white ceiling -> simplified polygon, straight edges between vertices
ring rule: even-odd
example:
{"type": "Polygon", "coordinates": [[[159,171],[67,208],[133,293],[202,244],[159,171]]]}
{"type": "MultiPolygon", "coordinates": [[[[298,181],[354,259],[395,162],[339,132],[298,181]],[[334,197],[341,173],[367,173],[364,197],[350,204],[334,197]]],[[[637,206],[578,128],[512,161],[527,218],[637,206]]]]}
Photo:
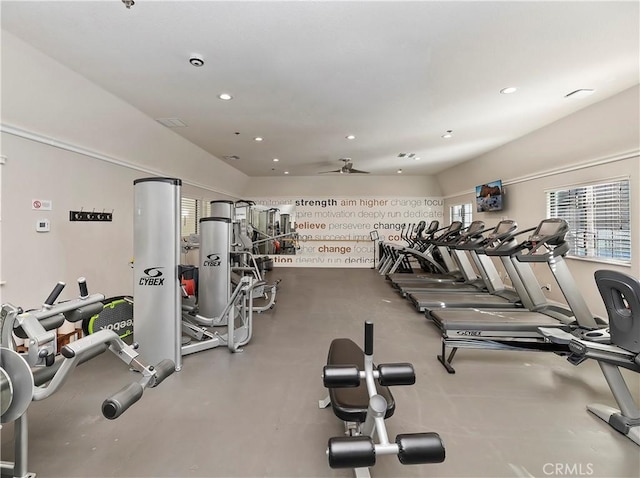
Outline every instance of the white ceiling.
{"type": "Polygon", "coordinates": [[[438,2],[234,1],[138,1],[129,11],[120,0],[84,1],[2,1],[1,5],[2,27],[154,118],[179,118],[189,126],[173,130],[219,158],[236,154],[240,159],[228,163],[251,176],[293,175],[302,176],[340,168],[339,158],[351,157],[355,168],[379,175],[395,174],[400,167],[406,175],[432,174],[488,151],[640,82],[640,35],[639,2],[438,2]],[[584,87],[597,90],[586,99],[563,98],[567,93],[584,87]],[[189,65],[190,54],[199,52],[206,62],[200,69],[189,65]],[[520,88],[515,94],[503,95],[498,92],[509,85],[520,88]],[[415,153],[420,160],[396,158],[400,152],[415,153]],[[221,102],[216,96],[226,91],[235,99],[221,102]],[[441,139],[446,130],[454,130],[452,139],[441,139]],[[265,138],[260,144],[252,139],[257,135],[265,138]]]}

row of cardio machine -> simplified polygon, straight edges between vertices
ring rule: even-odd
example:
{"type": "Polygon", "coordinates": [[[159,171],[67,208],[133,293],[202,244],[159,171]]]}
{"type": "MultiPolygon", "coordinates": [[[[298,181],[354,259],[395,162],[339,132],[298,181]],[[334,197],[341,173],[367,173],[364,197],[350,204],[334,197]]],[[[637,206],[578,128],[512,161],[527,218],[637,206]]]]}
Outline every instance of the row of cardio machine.
{"type": "Polygon", "coordinates": [[[486,227],[482,221],[475,221],[465,228],[458,221],[438,230],[437,223],[414,228],[419,233],[405,246],[383,244],[378,269],[401,295],[405,297],[437,327],[442,337],[439,361],[449,373],[456,373],[452,363],[459,348],[555,352],[576,366],[589,358],[597,361],[620,409],[595,404],[586,408],[640,445],[640,411],[619,368],[640,372],[640,282],[632,276],[613,270],[597,270],[594,278],[607,311],[608,321],[592,315],[564,259],[570,247],[566,239],[570,227],[563,219],[552,218],[543,220],[535,227],[519,230],[515,221],[503,220],[494,227],[486,227]],[[546,264],[564,297],[566,303],[553,302],[547,299],[533,269],[534,264],[546,264]],[[493,261],[501,264],[512,285],[507,287],[493,261]]]}

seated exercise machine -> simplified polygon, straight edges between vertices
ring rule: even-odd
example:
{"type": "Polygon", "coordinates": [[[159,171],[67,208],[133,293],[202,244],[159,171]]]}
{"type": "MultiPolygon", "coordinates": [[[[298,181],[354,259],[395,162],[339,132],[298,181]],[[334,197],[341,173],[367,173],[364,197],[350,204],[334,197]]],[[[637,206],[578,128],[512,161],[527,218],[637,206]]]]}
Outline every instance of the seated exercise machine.
{"type": "MultiPolygon", "coordinates": [[[[249,228],[255,233],[259,232],[249,223],[255,204],[251,201],[242,200],[236,201],[217,200],[210,202],[212,217],[230,218],[230,254],[231,270],[230,279],[232,288],[238,285],[241,276],[248,275],[261,284],[255,286],[253,293],[253,311],[260,313],[273,308],[275,304],[278,287],[280,279],[273,283],[267,283],[264,273],[272,268],[273,260],[265,255],[255,255],[261,245],[290,239],[289,245],[294,244],[297,239],[297,232],[290,230],[289,218],[282,224],[287,232],[273,236],[265,234],[265,238],[253,240],[249,237],[249,228]]],[[[273,225],[267,229],[274,233],[276,221],[274,220],[275,212],[270,209],[262,219],[270,220],[273,225]]],[[[287,247],[287,250],[295,252],[295,248],[287,247]]],[[[288,215],[281,215],[283,219],[288,215]]]]}
{"type": "Polygon", "coordinates": [[[117,418],[142,397],[144,389],[157,386],[176,369],[172,360],[164,360],[154,366],[146,364],[140,357],[136,345],[130,346],[123,342],[113,330],[104,329],[63,346],[58,355],[55,329],[61,326],[64,321],[77,322],[92,316],[101,310],[104,296],[100,294],[89,294],[83,277],[79,281],[80,297],[64,302],[55,303],[66,284],[59,282],[44,302],[42,309],[25,312],[20,308],[10,304],[3,304],[0,317],[1,337],[0,358],[0,400],[1,424],[14,422],[15,463],[1,462],[2,475],[23,478],[36,476],[27,471],[28,457],[28,436],[27,411],[31,402],[45,399],[59,390],[77,366],[99,355],[108,349],[135,371],[141,373],[141,379],[131,383],[104,401],[102,405],[102,414],[109,419],[117,418]],[[18,353],[14,335],[26,339],[27,351],[18,353]]]}
{"type": "Polygon", "coordinates": [[[319,407],[324,408],[331,405],[335,415],[345,422],[345,437],[336,437],[329,439],[327,452],[330,468],[354,468],[356,477],[369,477],[369,467],[374,466],[379,455],[397,455],[401,464],[422,464],[443,462],[445,458],[445,448],[438,434],[432,432],[397,435],[393,443],[389,442],[385,421],[395,412],[395,401],[388,387],[396,385],[411,385],[415,383],[415,373],[412,365],[408,363],[381,364],[376,367],[373,362],[373,323],[368,321],[365,323],[364,352],[352,340],[345,338],[334,339],[331,344],[326,365],[323,370],[323,378],[324,386],[329,389],[329,395],[323,400],[319,400],[319,407]],[[378,443],[373,442],[376,436],[378,443]]]}
{"type": "Polygon", "coordinates": [[[612,270],[597,270],[595,274],[595,281],[605,304],[609,320],[609,327],[584,333],[580,338],[558,329],[540,328],[540,332],[552,343],[567,344],[571,353],[566,359],[576,366],[588,359],[597,360],[619,408],[596,404],[587,406],[587,410],[603,420],[616,430],[640,445],[640,411],[620,371],[620,367],[640,373],[640,282],[631,276],[612,270]]]}

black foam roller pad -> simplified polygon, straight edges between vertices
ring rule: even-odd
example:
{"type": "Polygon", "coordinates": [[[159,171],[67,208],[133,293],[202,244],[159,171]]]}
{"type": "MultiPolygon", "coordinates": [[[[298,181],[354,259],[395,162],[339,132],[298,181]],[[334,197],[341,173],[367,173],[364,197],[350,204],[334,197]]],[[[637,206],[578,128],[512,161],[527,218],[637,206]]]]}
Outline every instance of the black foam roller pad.
{"type": "Polygon", "coordinates": [[[138,383],[131,383],[103,402],[102,409],[103,415],[108,419],[116,419],[123,413],[133,404],[141,398],[143,394],[143,387],[138,383]]]}
{"type": "Polygon", "coordinates": [[[155,367],[156,377],[153,387],[158,385],[166,378],[175,372],[175,363],[169,359],[165,359],[157,364],[155,367]]]}
{"type": "Polygon", "coordinates": [[[445,460],[445,450],[444,445],[438,434],[433,432],[426,433],[406,434],[401,434],[396,437],[396,443],[399,448],[398,458],[401,463],[407,465],[413,464],[440,463],[445,460]]]}
{"type": "Polygon", "coordinates": [[[328,446],[328,454],[329,464],[331,468],[365,468],[375,465],[376,459],[375,450],[375,446],[370,437],[360,436],[355,437],[336,437],[329,439],[328,446]]]}
{"type": "MultiPolygon", "coordinates": [[[[63,314],[56,314],[56,315],[43,319],[39,321],[40,325],[47,331],[56,329],[62,326],[64,322],[65,318],[63,314]]],[[[13,329],[16,336],[22,339],[28,339],[28,336],[21,325],[20,327],[13,329]]]]}
{"type": "Polygon", "coordinates": [[[408,363],[395,363],[393,364],[380,364],[377,368],[379,375],[378,381],[380,385],[386,386],[407,385],[411,385],[415,384],[415,372],[412,364],[408,363]]]}
{"type": "Polygon", "coordinates": [[[358,387],[360,384],[359,368],[355,365],[333,365],[323,367],[323,383],[326,388],[335,388],[358,387]]]}

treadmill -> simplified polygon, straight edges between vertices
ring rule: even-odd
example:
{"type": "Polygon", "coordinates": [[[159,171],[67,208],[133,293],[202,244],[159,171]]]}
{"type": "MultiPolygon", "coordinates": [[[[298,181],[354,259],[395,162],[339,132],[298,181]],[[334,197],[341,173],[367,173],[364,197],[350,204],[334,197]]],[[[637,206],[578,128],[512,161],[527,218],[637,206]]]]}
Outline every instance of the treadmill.
{"type": "Polygon", "coordinates": [[[407,248],[420,247],[420,238],[424,232],[426,222],[421,220],[418,224],[403,225],[399,236],[406,241],[407,245],[403,245],[399,244],[382,242],[380,246],[382,250],[377,268],[381,275],[386,274],[389,270],[398,271],[404,274],[409,273],[412,269],[411,265],[407,259],[401,252],[407,248]]]}
{"type": "Polygon", "coordinates": [[[477,275],[466,253],[462,250],[454,247],[456,244],[481,237],[484,230],[485,230],[483,221],[474,221],[464,230],[465,232],[459,235],[436,240],[434,242],[446,263],[451,261],[452,265],[447,267],[450,269],[457,268],[463,276],[464,280],[450,281],[442,281],[436,278],[425,278],[420,281],[411,281],[397,280],[393,282],[394,287],[404,296],[412,292],[427,290],[442,292],[471,292],[486,291],[486,286],[483,279],[477,275]]]}
{"type": "Polygon", "coordinates": [[[470,238],[465,241],[460,241],[454,248],[469,251],[478,271],[484,282],[487,292],[443,292],[430,290],[407,293],[407,297],[414,305],[418,311],[425,312],[432,309],[469,308],[512,308],[533,307],[525,288],[516,281],[515,290],[508,289],[502,281],[491,259],[484,254],[484,248],[493,247],[511,239],[518,225],[512,220],[503,220],[485,237],[470,238]]]}
{"type": "Polygon", "coordinates": [[[544,219],[527,239],[518,244],[511,241],[500,245],[494,249],[484,251],[488,256],[510,256],[514,268],[507,271],[514,282],[525,287],[534,306],[532,310],[464,309],[429,310],[426,314],[442,332],[442,351],[438,359],[450,374],[456,372],[450,364],[459,348],[469,348],[505,350],[551,351],[562,354],[568,354],[568,345],[548,343],[538,329],[556,327],[568,332],[577,328],[592,330],[602,326],[591,314],[563,258],[570,248],[565,238],[569,228],[565,220],[555,219],[544,219]],[[549,303],[542,292],[529,263],[544,263],[548,264],[569,306],[549,303]],[[447,358],[446,353],[447,347],[452,349],[447,358]]]}
{"type": "Polygon", "coordinates": [[[464,279],[457,266],[451,258],[446,250],[439,250],[443,263],[442,265],[433,257],[433,253],[437,246],[435,242],[459,237],[462,226],[461,221],[454,221],[448,226],[437,230],[437,222],[433,220],[428,229],[429,233],[428,237],[421,243],[425,245],[420,248],[404,248],[400,253],[402,257],[397,258],[397,262],[413,259],[418,261],[424,269],[424,265],[436,272],[398,273],[395,263],[386,275],[386,279],[391,281],[395,288],[395,283],[403,282],[421,282],[427,279],[431,281],[454,282],[459,281],[463,281],[464,279]],[[435,223],[436,230],[431,230],[435,223]]]}
{"type": "Polygon", "coordinates": [[[414,272],[414,264],[416,259],[421,269],[426,273],[446,273],[446,270],[431,255],[432,246],[431,241],[436,233],[440,231],[438,220],[433,220],[427,227],[425,221],[421,221],[422,227],[417,228],[413,237],[409,236],[404,238],[408,245],[406,246],[397,246],[393,249],[389,259],[386,264],[378,269],[381,275],[385,275],[387,279],[394,276],[412,277],[414,272]],[[411,258],[415,259],[412,264],[411,258]]]}

